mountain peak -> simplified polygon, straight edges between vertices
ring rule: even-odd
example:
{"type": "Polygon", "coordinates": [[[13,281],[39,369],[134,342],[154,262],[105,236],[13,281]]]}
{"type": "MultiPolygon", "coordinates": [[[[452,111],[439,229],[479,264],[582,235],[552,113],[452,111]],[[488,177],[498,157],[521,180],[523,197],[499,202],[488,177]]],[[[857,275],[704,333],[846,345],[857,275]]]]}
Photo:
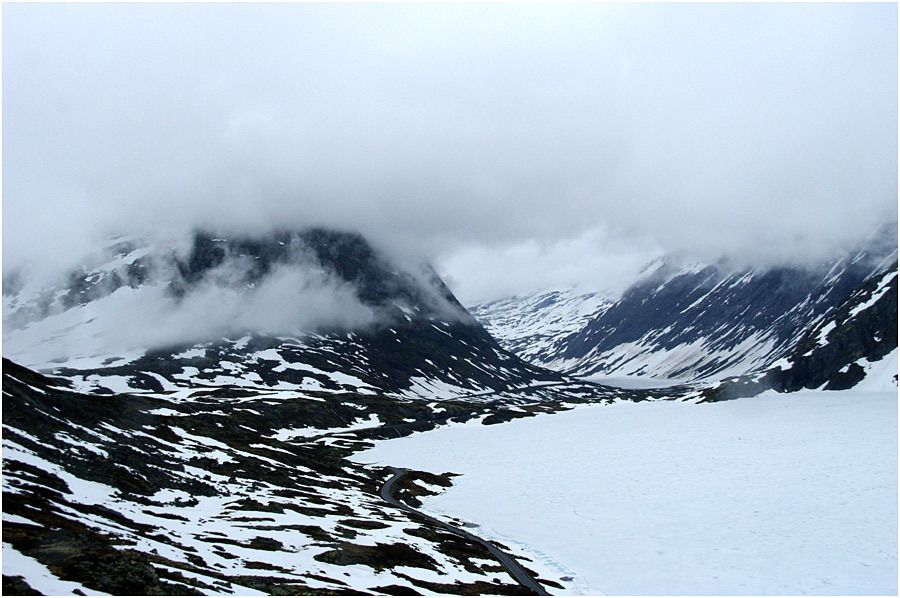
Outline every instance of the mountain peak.
{"type": "Polygon", "coordinates": [[[262,388],[462,394],[540,379],[561,379],[558,375],[527,364],[503,350],[463,308],[428,264],[400,264],[375,248],[358,233],[312,228],[298,231],[282,230],[262,235],[240,235],[196,230],[183,250],[123,237],[105,246],[107,261],[66,274],[59,283],[30,296],[14,292],[5,298],[4,354],[28,366],[54,372],[77,381],[83,390],[167,392],[196,384],[247,386],[262,388]]]}

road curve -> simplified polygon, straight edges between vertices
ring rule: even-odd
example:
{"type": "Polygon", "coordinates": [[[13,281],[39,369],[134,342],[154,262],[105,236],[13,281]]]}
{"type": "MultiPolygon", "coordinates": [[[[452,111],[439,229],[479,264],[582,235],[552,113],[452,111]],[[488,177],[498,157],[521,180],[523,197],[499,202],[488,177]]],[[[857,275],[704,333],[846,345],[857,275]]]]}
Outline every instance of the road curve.
{"type": "Polygon", "coordinates": [[[416,515],[457,535],[482,545],[493,555],[495,556],[517,582],[537,595],[546,596],[550,595],[514,558],[491,543],[462,529],[439,520],[407,505],[394,498],[391,492],[393,486],[410,471],[406,469],[390,467],[393,474],[382,486],[380,490],[380,497],[391,505],[416,515]]]}

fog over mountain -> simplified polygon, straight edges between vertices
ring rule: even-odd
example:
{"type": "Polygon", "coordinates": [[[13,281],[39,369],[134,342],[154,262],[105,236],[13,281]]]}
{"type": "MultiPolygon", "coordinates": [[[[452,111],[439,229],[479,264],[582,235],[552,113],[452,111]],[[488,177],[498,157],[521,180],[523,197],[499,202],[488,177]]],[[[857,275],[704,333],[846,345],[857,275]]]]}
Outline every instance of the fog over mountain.
{"type": "Polygon", "coordinates": [[[817,260],[841,252],[897,213],[897,7],[891,5],[59,5],[5,5],[3,15],[3,264],[5,270],[30,262],[43,269],[74,265],[103,235],[190,231],[197,227],[252,234],[278,227],[324,226],[356,231],[398,255],[430,259],[463,301],[579,282],[616,290],[630,281],[648,258],[660,253],[761,262],[817,260]]]}
{"type": "Polygon", "coordinates": [[[2,595],[447,595],[897,595],[897,5],[834,3],[276,3],[5,3],[2,8],[2,525],[2,595]]]}

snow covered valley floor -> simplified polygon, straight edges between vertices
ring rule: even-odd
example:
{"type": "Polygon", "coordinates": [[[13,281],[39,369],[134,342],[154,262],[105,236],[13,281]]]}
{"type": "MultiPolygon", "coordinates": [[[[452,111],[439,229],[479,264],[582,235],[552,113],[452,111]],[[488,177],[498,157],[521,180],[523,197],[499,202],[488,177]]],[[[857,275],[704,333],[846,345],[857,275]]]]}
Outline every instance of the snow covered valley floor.
{"type": "Polygon", "coordinates": [[[496,425],[460,424],[381,443],[351,458],[356,461],[460,475],[444,494],[423,499],[426,512],[479,524],[473,533],[500,541],[536,559],[529,567],[574,577],[563,593],[610,594],[819,594],[897,594],[897,392],[806,392],[783,395],[770,392],[754,398],[711,404],[689,404],[670,401],[598,405],[496,425]]]}

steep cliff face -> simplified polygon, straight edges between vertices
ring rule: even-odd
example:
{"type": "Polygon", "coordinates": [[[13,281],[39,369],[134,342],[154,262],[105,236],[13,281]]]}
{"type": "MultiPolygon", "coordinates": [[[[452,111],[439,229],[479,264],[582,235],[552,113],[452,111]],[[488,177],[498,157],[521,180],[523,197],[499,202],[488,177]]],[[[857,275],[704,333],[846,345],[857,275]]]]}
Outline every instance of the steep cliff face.
{"type": "Polygon", "coordinates": [[[783,373],[780,377],[781,389],[788,391],[823,387],[827,390],[849,389],[862,380],[866,372],[865,364],[881,360],[897,348],[897,273],[897,261],[887,271],[866,280],[831,316],[812,328],[798,344],[785,364],[779,367],[783,373]]]}
{"type": "Polygon", "coordinates": [[[881,388],[891,388],[890,374],[896,389],[898,305],[897,261],[883,271],[868,278],[833,312],[808,330],[789,355],[775,363],[764,372],[725,379],[721,383],[699,393],[707,401],[724,400],[752,396],[764,390],[772,389],[782,392],[789,392],[805,389],[843,390],[855,387],[863,381],[881,388]],[[867,380],[874,372],[886,378],[883,380],[867,380]]]}

